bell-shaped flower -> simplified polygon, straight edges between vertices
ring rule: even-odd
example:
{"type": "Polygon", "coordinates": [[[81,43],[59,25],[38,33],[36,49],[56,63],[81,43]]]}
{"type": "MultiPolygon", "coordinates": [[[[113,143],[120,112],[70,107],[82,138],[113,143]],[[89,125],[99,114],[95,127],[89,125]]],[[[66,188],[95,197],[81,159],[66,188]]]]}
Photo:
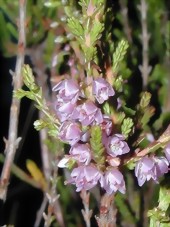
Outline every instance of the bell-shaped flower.
{"type": "Polygon", "coordinates": [[[78,143],[73,146],[71,148],[69,152],[71,157],[74,159],[80,164],[88,165],[90,163],[91,159],[91,152],[89,146],[86,144],[82,144],[78,143]]]}
{"type": "MultiPolygon", "coordinates": [[[[135,167],[135,175],[137,178],[139,186],[142,186],[145,182],[146,181],[150,181],[148,180],[152,179],[156,182],[158,182],[158,175],[159,175],[158,173],[157,166],[154,159],[151,157],[144,157],[140,159],[137,163],[135,167]]],[[[160,166],[160,163],[159,164],[160,166]]]]}
{"type": "Polygon", "coordinates": [[[164,157],[144,157],[138,161],[135,168],[135,174],[138,180],[139,187],[140,186],[141,186],[146,182],[144,181],[148,181],[152,178],[157,184],[158,182],[158,178],[162,176],[166,173],[168,172],[168,164],[169,166],[168,160],[164,157]]]}
{"type": "Polygon", "coordinates": [[[110,169],[112,170],[109,170],[105,173],[104,178],[104,183],[103,187],[109,195],[117,191],[119,191],[124,194],[126,189],[125,184],[124,178],[122,174],[119,170],[115,169],[110,169]]]}
{"type": "Polygon", "coordinates": [[[98,123],[96,124],[99,124],[103,122],[103,117],[100,109],[96,107],[94,103],[91,101],[87,101],[83,104],[78,106],[74,109],[72,116],[72,119],[79,120],[79,122],[81,122],[83,126],[87,126],[89,125],[94,121],[98,123]]]}
{"type": "Polygon", "coordinates": [[[168,169],[169,164],[168,160],[164,157],[163,156],[159,157],[155,157],[157,156],[153,157],[153,159],[154,159],[157,172],[157,177],[161,177],[162,176],[166,173],[168,172],[169,168],[168,169]]]}
{"type": "Polygon", "coordinates": [[[68,121],[66,121],[62,123],[59,129],[59,133],[58,135],[59,139],[60,139],[65,142],[71,144],[69,145],[73,145],[77,143],[80,139],[82,135],[82,134],[79,124],[74,122],[68,121]]]}
{"type": "Polygon", "coordinates": [[[168,161],[170,162],[170,143],[168,144],[167,144],[164,150],[165,155],[168,161]]]}
{"type": "Polygon", "coordinates": [[[101,104],[105,101],[108,100],[109,96],[114,96],[115,92],[111,85],[103,78],[98,78],[94,80],[92,86],[92,90],[93,94],[97,100],[99,104],[101,104]]]}
{"type": "Polygon", "coordinates": [[[65,100],[69,101],[69,99],[72,103],[76,103],[76,102],[81,94],[82,94],[79,86],[76,80],[72,79],[66,79],[61,81],[60,81],[57,85],[53,87],[53,91],[57,91],[60,96],[63,100],[65,100]]]}
{"type": "Polygon", "coordinates": [[[67,183],[75,184],[77,188],[76,191],[78,192],[82,190],[89,190],[96,186],[98,182],[99,181],[100,181],[103,176],[102,175],[100,171],[96,168],[92,166],[80,166],[78,167],[73,169],[73,171],[71,173],[71,179],[66,182],[67,183]]]}
{"type": "Polygon", "coordinates": [[[57,116],[61,122],[68,120],[69,120],[71,115],[73,111],[76,106],[76,104],[71,102],[72,101],[67,101],[62,99],[59,97],[57,97],[57,101],[54,103],[55,107],[55,109],[57,116]]]}
{"type": "Polygon", "coordinates": [[[115,157],[119,155],[121,155],[129,152],[130,150],[129,146],[128,145],[124,140],[124,139],[123,135],[119,134],[115,134],[114,136],[111,136],[104,140],[106,140],[106,146],[107,152],[110,156],[115,157]]]}

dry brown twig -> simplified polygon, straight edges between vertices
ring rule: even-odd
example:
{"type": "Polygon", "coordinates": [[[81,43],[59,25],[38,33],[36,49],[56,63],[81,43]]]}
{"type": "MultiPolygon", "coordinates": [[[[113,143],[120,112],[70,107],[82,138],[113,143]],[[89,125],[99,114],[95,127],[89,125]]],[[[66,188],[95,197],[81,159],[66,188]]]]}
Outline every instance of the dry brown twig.
{"type": "MultiPolygon", "coordinates": [[[[4,164],[1,175],[0,186],[0,199],[4,200],[6,199],[7,189],[9,182],[10,174],[12,165],[19,142],[21,138],[17,138],[18,130],[18,119],[20,107],[20,102],[21,101],[14,97],[13,96],[10,111],[9,128],[7,145],[5,153],[6,153],[6,156],[4,164]]],[[[24,63],[25,50],[26,42],[25,28],[26,14],[26,0],[19,0],[19,11],[18,30],[19,32],[18,47],[16,65],[15,69],[15,73],[13,73],[13,89],[14,91],[22,87],[22,67],[24,63]]]]}
{"type": "Polygon", "coordinates": [[[130,44],[132,44],[132,40],[133,42],[132,38],[130,24],[129,26],[128,11],[127,2],[125,0],[121,0],[119,1],[120,5],[121,12],[122,18],[122,20],[124,32],[126,36],[129,43],[130,44]]]}
{"type": "Polygon", "coordinates": [[[99,227],[116,227],[116,216],[117,210],[114,204],[114,194],[110,195],[108,195],[107,193],[103,195],[101,199],[100,212],[100,216],[98,217],[96,217],[97,222],[99,227]]]}
{"type": "Polygon", "coordinates": [[[82,192],[81,190],[80,196],[82,200],[84,207],[84,209],[82,209],[82,213],[85,223],[86,223],[86,227],[90,227],[91,225],[90,220],[92,216],[93,211],[89,209],[90,197],[90,193],[83,190],[82,192]]]}

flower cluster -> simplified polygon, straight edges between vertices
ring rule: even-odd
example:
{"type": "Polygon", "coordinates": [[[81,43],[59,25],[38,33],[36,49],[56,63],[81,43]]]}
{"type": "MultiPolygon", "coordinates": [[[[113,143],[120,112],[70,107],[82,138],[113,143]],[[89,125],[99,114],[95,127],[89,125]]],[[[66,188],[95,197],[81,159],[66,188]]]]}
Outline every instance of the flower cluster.
{"type": "MultiPolygon", "coordinates": [[[[159,179],[159,178],[169,171],[169,168],[168,168],[170,161],[170,144],[169,144],[165,147],[164,154],[165,152],[165,157],[163,156],[155,156],[157,155],[148,156],[148,155],[141,158],[137,163],[135,167],[135,175],[137,178],[139,186],[142,186],[145,182],[146,181],[150,181],[148,180],[153,179],[157,184],[159,179]]],[[[154,141],[154,137],[153,136],[149,134],[148,137],[149,135],[148,141],[149,139],[152,143],[154,141]]]]}
{"type": "MultiPolygon", "coordinates": [[[[117,191],[124,193],[126,189],[123,174],[119,171],[119,166],[121,162],[121,156],[128,153],[130,149],[122,134],[112,134],[113,124],[110,116],[103,114],[100,108],[100,105],[107,101],[110,97],[115,95],[115,92],[111,85],[103,78],[98,78],[96,79],[91,79],[89,84],[79,84],[75,79],[66,79],[58,83],[53,89],[57,94],[56,97],[55,108],[57,116],[61,123],[58,136],[64,143],[68,143],[70,146],[69,154],[65,155],[58,164],[58,167],[63,168],[72,168],[70,179],[67,180],[66,184],[72,184],[76,185],[76,191],[87,190],[91,189],[98,184],[109,194],[111,194],[117,191]],[[97,160],[90,142],[91,132],[93,126],[99,126],[102,134],[101,142],[103,154],[99,152],[97,160]],[[87,97],[85,90],[88,87],[91,92],[90,96],[91,98],[87,97]],[[100,165],[98,159],[104,160],[104,165],[100,165]]],[[[135,174],[138,180],[138,184],[141,186],[152,178],[157,183],[158,178],[168,171],[170,152],[169,146],[166,153],[167,159],[164,157],[142,157],[137,163],[135,169],[135,174]]]]}
{"type": "Polygon", "coordinates": [[[164,174],[168,172],[168,168],[169,164],[168,160],[164,157],[163,156],[159,157],[153,156],[155,157],[150,157],[144,156],[146,157],[141,158],[139,162],[137,162],[135,169],[135,174],[138,180],[139,187],[140,186],[142,186],[145,182],[146,181],[150,181],[148,180],[153,179],[157,184],[158,182],[159,177],[160,177],[164,175],[164,174]]]}

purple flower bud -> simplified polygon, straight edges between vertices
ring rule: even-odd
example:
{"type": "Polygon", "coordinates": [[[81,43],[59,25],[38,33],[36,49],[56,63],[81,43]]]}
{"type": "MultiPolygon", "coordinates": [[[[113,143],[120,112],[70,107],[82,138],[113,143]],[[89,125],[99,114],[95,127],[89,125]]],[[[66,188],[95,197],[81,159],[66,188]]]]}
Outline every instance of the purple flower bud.
{"type": "Polygon", "coordinates": [[[103,115],[103,122],[100,124],[102,129],[106,134],[108,136],[111,134],[112,130],[112,121],[110,117],[106,115],[103,115]]]}
{"type": "Polygon", "coordinates": [[[121,161],[120,158],[116,157],[107,156],[107,161],[110,166],[114,167],[118,167],[119,166],[121,161]]]}
{"type": "Polygon", "coordinates": [[[149,142],[154,142],[155,141],[154,137],[152,133],[146,133],[146,137],[149,142]]]}
{"type": "Polygon", "coordinates": [[[127,153],[131,150],[130,149],[128,145],[124,140],[124,139],[123,135],[119,134],[116,134],[113,136],[108,137],[107,142],[106,140],[106,145],[107,153],[113,157],[127,153]]]}
{"type": "Polygon", "coordinates": [[[109,96],[113,96],[115,93],[115,92],[110,84],[103,78],[99,78],[95,80],[94,79],[92,86],[92,91],[95,97],[100,104],[101,104],[105,101],[108,100],[109,96]]]}
{"type": "Polygon", "coordinates": [[[77,188],[76,191],[78,192],[82,190],[89,190],[97,185],[98,181],[103,177],[101,173],[95,167],[91,166],[80,166],[77,168],[73,169],[72,173],[71,174],[71,179],[66,182],[68,183],[75,184],[77,188]]]}
{"type": "Polygon", "coordinates": [[[82,134],[79,124],[74,122],[67,121],[62,123],[59,129],[59,133],[58,135],[59,139],[60,139],[65,142],[70,143],[68,144],[73,145],[77,143],[80,139],[82,134]]]}
{"type": "Polygon", "coordinates": [[[167,145],[165,148],[164,152],[166,157],[169,162],[170,162],[170,143],[168,144],[167,145]]]}
{"type": "Polygon", "coordinates": [[[73,146],[71,148],[69,152],[72,158],[76,160],[80,163],[85,164],[83,165],[88,165],[90,163],[91,159],[91,153],[88,145],[86,144],[80,144],[78,143],[73,146]]]}
{"type": "Polygon", "coordinates": [[[73,112],[72,116],[72,120],[73,119],[79,120],[82,124],[83,126],[87,126],[91,124],[94,120],[95,121],[99,124],[103,122],[103,117],[100,109],[96,107],[94,103],[91,101],[86,101],[84,104],[77,106],[73,112]]]}
{"type": "Polygon", "coordinates": [[[53,91],[55,91],[59,92],[60,97],[64,100],[70,101],[69,100],[73,103],[75,103],[80,95],[81,95],[80,88],[76,80],[72,79],[66,79],[60,82],[55,86],[53,87],[53,91]]]}
{"type": "Polygon", "coordinates": [[[126,189],[125,187],[125,183],[124,178],[121,172],[116,169],[111,169],[113,170],[109,170],[105,173],[104,178],[104,184],[103,186],[107,193],[110,194],[115,193],[113,192],[119,191],[124,194],[126,189]]]}
{"type": "Polygon", "coordinates": [[[117,101],[117,110],[119,110],[122,106],[122,101],[118,96],[117,101]]]}

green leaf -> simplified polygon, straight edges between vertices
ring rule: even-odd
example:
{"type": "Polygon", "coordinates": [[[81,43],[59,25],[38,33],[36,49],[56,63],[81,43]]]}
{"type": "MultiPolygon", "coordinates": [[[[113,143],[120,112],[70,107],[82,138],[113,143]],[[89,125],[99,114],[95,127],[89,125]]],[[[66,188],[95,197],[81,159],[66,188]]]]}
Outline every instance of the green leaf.
{"type": "Polygon", "coordinates": [[[39,91],[39,89],[37,85],[35,83],[34,77],[32,71],[32,70],[29,65],[24,65],[23,70],[23,76],[24,84],[31,90],[35,91],[35,92],[39,91]]]}
{"type": "Polygon", "coordinates": [[[90,62],[90,61],[94,60],[95,57],[97,52],[96,47],[91,46],[89,47],[85,46],[87,45],[82,45],[82,49],[84,53],[86,61],[86,62],[90,62]]]}
{"type": "Polygon", "coordinates": [[[142,117],[141,120],[142,127],[146,126],[151,118],[154,114],[155,110],[153,107],[150,107],[146,108],[142,117]]]}
{"type": "Polygon", "coordinates": [[[150,217],[150,226],[157,226],[153,224],[158,224],[162,227],[166,227],[170,226],[170,209],[169,211],[170,203],[170,188],[169,186],[170,182],[170,178],[168,177],[162,181],[160,186],[159,197],[159,203],[157,207],[153,209],[148,212],[148,216],[150,217]]]}
{"type": "Polygon", "coordinates": [[[146,108],[149,104],[151,99],[151,94],[148,92],[144,92],[142,95],[140,102],[140,107],[142,110],[146,108]]]}
{"type": "Polygon", "coordinates": [[[39,131],[40,130],[44,128],[49,124],[42,119],[39,120],[36,120],[34,123],[34,128],[39,131]]]}
{"type": "Polygon", "coordinates": [[[128,107],[123,105],[124,106],[122,106],[125,113],[131,116],[134,116],[136,112],[136,111],[128,107]]]}
{"type": "Polygon", "coordinates": [[[29,91],[26,91],[22,89],[19,89],[13,92],[13,96],[19,99],[24,98],[22,97],[26,97],[32,100],[35,100],[35,98],[34,94],[29,91]]]}
{"type": "Polygon", "coordinates": [[[127,41],[123,40],[121,40],[118,44],[118,45],[114,53],[113,54],[113,68],[112,66],[113,72],[117,73],[119,70],[120,63],[121,63],[124,58],[125,55],[129,46],[127,41]]]}
{"type": "Polygon", "coordinates": [[[131,118],[127,118],[123,120],[123,123],[121,127],[121,131],[125,138],[129,138],[127,137],[129,136],[131,131],[132,131],[134,124],[132,119],[131,118]]]}
{"type": "Polygon", "coordinates": [[[159,209],[161,209],[163,211],[167,211],[168,207],[169,209],[170,201],[170,187],[168,186],[161,186],[159,194],[159,206],[158,204],[159,209]]]}
{"type": "Polygon", "coordinates": [[[103,105],[103,110],[105,114],[110,115],[112,111],[111,110],[110,106],[108,102],[105,102],[103,105]]]}
{"type": "Polygon", "coordinates": [[[104,153],[105,149],[102,143],[102,131],[100,126],[92,126],[91,130],[91,134],[90,143],[94,158],[94,159],[97,164],[104,165],[105,161],[105,158],[104,153]]]}
{"type": "Polygon", "coordinates": [[[69,19],[68,20],[68,27],[69,27],[71,32],[79,39],[82,41],[84,40],[84,30],[82,26],[83,25],[81,25],[79,20],[73,17],[69,19]]]}
{"type": "Polygon", "coordinates": [[[90,46],[93,46],[96,42],[96,41],[100,39],[102,31],[103,31],[104,27],[104,25],[102,23],[98,22],[95,21],[90,32],[90,46]]]}
{"type": "Polygon", "coordinates": [[[117,120],[118,124],[121,124],[123,121],[125,117],[125,113],[123,112],[119,112],[117,116],[117,120]]]}
{"type": "Polygon", "coordinates": [[[113,80],[113,85],[116,91],[121,92],[122,90],[123,83],[123,79],[121,75],[119,75],[119,77],[118,75],[114,81],[113,80]]]}

